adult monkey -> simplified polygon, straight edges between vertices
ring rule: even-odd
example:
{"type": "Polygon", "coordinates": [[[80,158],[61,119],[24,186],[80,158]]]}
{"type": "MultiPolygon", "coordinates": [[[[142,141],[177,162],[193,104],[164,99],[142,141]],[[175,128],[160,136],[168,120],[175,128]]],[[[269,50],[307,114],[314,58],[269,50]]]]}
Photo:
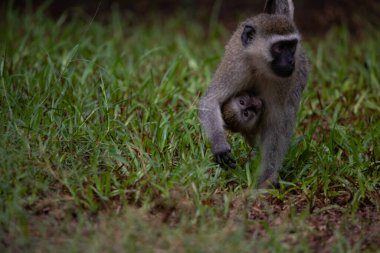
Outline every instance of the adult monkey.
{"type": "Polygon", "coordinates": [[[224,56],[214,75],[206,94],[201,99],[199,108],[199,116],[203,127],[211,143],[212,151],[216,161],[222,165],[235,166],[235,162],[231,155],[231,150],[224,133],[221,106],[230,99],[243,92],[255,93],[262,101],[265,109],[249,137],[248,142],[252,143],[258,138],[262,155],[262,159],[260,167],[261,173],[259,181],[260,186],[265,186],[267,181],[272,182],[277,180],[279,170],[286,154],[290,138],[294,128],[301,95],[307,82],[309,67],[308,61],[300,42],[301,37],[293,21],[294,6],[292,0],[267,0],[263,13],[248,19],[239,25],[226,46],[224,56]]]}

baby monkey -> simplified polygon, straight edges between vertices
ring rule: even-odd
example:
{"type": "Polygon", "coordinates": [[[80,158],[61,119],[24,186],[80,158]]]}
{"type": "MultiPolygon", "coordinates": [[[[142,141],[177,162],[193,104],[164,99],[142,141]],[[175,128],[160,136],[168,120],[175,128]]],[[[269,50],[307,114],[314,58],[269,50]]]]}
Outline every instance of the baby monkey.
{"type": "Polygon", "coordinates": [[[230,99],[225,103],[223,104],[221,109],[223,118],[225,124],[224,127],[229,130],[233,132],[240,132],[245,137],[251,133],[259,119],[263,108],[263,104],[261,99],[255,96],[251,93],[245,92],[230,99]]]}

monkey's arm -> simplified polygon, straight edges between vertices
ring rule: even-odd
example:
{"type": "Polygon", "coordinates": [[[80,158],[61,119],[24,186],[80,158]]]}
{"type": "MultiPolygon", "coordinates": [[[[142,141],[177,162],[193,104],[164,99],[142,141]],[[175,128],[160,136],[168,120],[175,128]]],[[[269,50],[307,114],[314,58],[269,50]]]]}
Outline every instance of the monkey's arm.
{"type": "MultiPolygon", "coordinates": [[[[210,140],[213,154],[217,163],[223,165],[225,164],[231,167],[235,167],[235,162],[230,153],[231,151],[224,132],[224,124],[221,111],[221,107],[226,101],[247,88],[246,86],[251,73],[247,72],[247,67],[243,59],[242,53],[230,49],[226,46],[225,54],[215,73],[208,90],[204,96],[200,99],[199,117],[207,136],[210,140]]],[[[235,44],[240,43],[240,36],[233,36],[231,41],[236,40],[235,44]]]]}
{"type": "Polygon", "coordinates": [[[199,117],[206,134],[209,139],[211,143],[212,152],[214,156],[216,162],[221,165],[226,165],[230,167],[235,167],[235,162],[231,155],[231,150],[226,138],[223,125],[224,123],[222,118],[221,107],[222,103],[228,99],[229,97],[233,95],[228,92],[224,92],[219,88],[221,84],[218,85],[212,84],[209,89],[204,96],[200,99],[199,117]]]}

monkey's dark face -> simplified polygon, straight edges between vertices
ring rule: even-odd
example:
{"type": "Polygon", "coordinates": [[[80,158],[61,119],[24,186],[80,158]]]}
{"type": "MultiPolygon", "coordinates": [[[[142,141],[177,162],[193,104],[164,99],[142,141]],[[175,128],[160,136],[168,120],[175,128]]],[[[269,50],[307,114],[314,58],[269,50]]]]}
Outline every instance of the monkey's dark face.
{"type": "Polygon", "coordinates": [[[281,77],[289,77],[293,73],[295,66],[295,54],[298,42],[297,38],[290,40],[284,40],[276,42],[272,44],[270,49],[270,53],[273,59],[271,63],[271,68],[275,74],[281,77]]]}

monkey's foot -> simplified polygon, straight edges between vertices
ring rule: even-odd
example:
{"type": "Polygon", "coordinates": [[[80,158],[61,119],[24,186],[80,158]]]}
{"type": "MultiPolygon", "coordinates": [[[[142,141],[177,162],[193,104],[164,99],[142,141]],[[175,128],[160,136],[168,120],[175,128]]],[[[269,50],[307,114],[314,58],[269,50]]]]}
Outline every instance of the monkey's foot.
{"type": "Polygon", "coordinates": [[[227,167],[234,168],[236,167],[236,163],[234,159],[232,158],[231,153],[229,150],[227,151],[222,152],[215,154],[214,153],[215,161],[216,163],[223,167],[227,167]]]}
{"type": "Polygon", "coordinates": [[[280,187],[280,185],[278,177],[278,173],[273,173],[270,177],[264,180],[260,180],[260,182],[258,186],[259,189],[266,189],[270,188],[279,189],[280,187]]]}

